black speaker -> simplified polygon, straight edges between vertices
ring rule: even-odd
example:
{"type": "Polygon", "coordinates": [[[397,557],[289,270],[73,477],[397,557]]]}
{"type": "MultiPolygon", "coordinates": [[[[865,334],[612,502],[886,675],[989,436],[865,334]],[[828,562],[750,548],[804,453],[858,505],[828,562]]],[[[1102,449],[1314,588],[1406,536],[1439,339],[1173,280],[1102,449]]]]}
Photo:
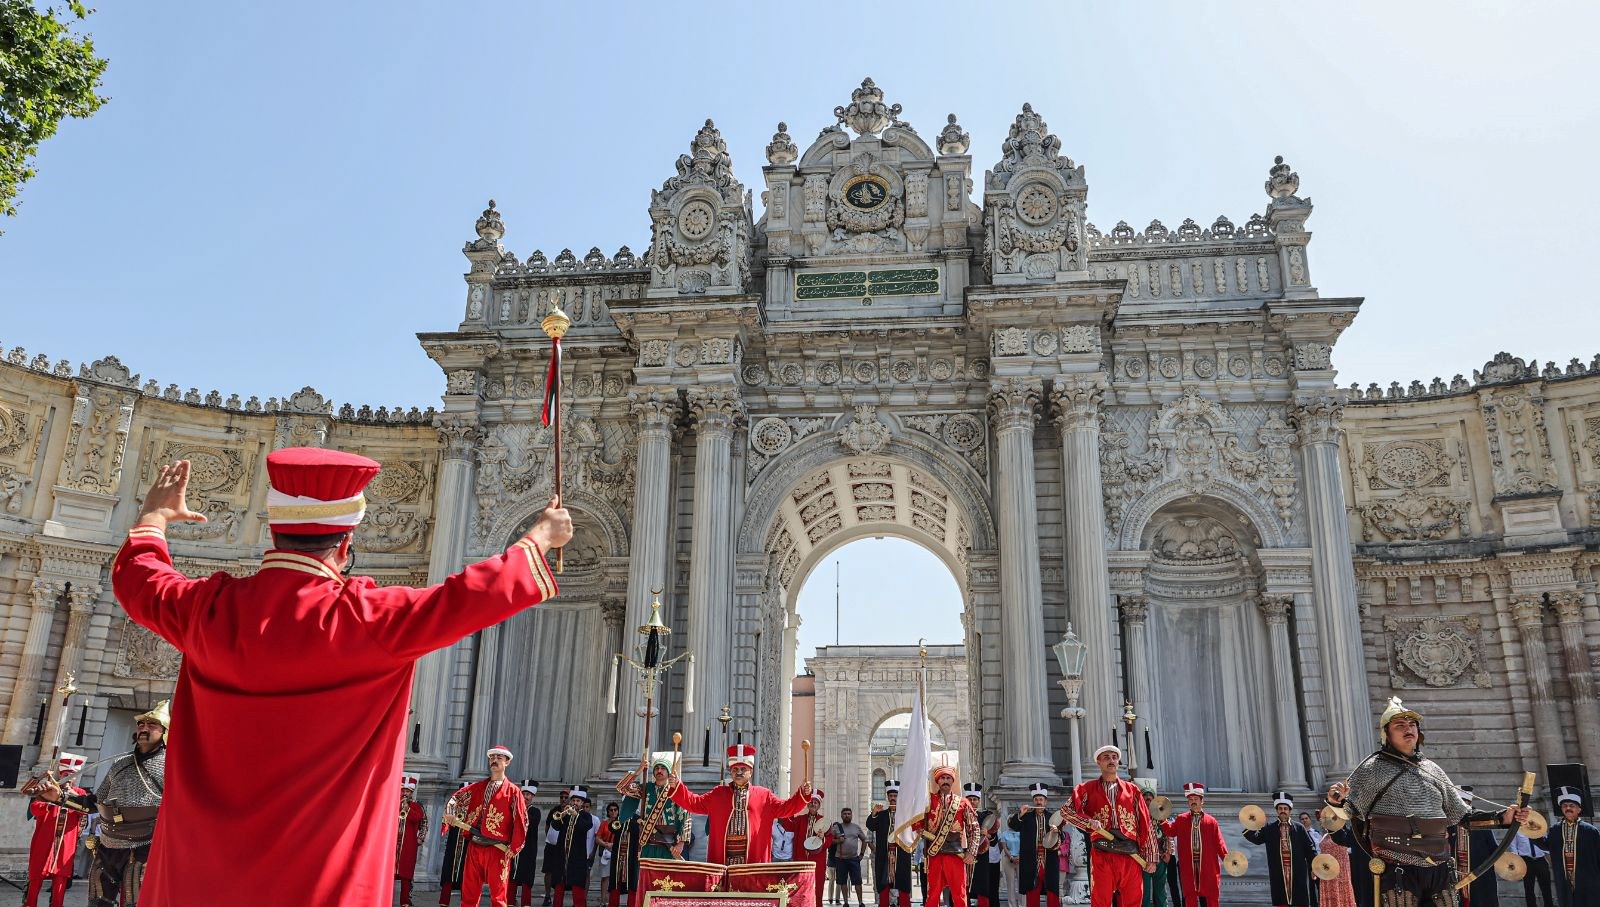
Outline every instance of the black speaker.
{"type": "Polygon", "coordinates": [[[23,745],[0,745],[0,789],[16,789],[18,785],[23,749],[23,745]]]}
{"type": "Polygon", "coordinates": [[[1582,816],[1592,817],[1594,812],[1586,766],[1581,763],[1547,765],[1549,804],[1552,811],[1549,816],[1553,825],[1560,817],[1560,809],[1555,799],[1557,792],[1563,787],[1571,787],[1576,789],[1582,798],[1582,816]]]}

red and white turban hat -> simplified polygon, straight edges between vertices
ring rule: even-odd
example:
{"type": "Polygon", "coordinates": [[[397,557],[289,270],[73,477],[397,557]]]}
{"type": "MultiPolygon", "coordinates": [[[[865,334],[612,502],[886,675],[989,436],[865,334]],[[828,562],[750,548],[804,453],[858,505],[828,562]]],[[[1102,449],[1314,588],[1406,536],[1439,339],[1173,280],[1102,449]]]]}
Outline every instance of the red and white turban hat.
{"type": "Polygon", "coordinates": [[[58,772],[63,777],[71,774],[75,774],[81,770],[88,760],[84,756],[68,752],[61,752],[58,758],[58,772]]]}
{"type": "Polygon", "coordinates": [[[322,535],[349,531],[360,523],[365,513],[366,503],[363,492],[382,467],[379,463],[366,457],[335,450],[300,447],[276,450],[267,456],[267,467],[270,484],[267,501],[269,526],[275,532],[299,535],[322,535]]]}
{"type": "Polygon", "coordinates": [[[727,747],[727,765],[732,766],[742,764],[754,768],[755,764],[756,747],[748,744],[737,744],[727,747]]]}

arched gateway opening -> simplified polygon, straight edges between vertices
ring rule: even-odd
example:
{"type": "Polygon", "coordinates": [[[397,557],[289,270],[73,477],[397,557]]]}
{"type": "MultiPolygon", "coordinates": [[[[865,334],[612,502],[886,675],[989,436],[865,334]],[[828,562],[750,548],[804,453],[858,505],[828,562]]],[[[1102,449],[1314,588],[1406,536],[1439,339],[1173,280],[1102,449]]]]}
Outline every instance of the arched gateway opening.
{"type": "MultiPolygon", "coordinates": [[[[961,618],[963,599],[959,585],[934,553],[902,538],[861,538],[825,555],[798,594],[795,618],[799,621],[795,710],[791,718],[791,740],[813,740],[813,780],[825,793],[829,816],[845,806],[867,816],[872,800],[881,800],[883,783],[898,777],[905,760],[919,668],[926,666],[925,709],[932,725],[935,747],[972,751],[970,687],[961,618]],[[835,563],[842,565],[841,609],[835,609],[835,563]],[[918,640],[926,642],[927,658],[919,656],[918,640]]],[[[791,764],[804,756],[791,745],[791,764]]]]}
{"type": "MultiPolygon", "coordinates": [[[[878,535],[910,540],[935,555],[956,579],[963,601],[960,656],[965,661],[961,679],[953,670],[942,683],[964,683],[960,703],[939,721],[946,730],[961,726],[971,731],[962,755],[966,777],[983,779],[986,762],[998,763],[998,709],[989,715],[983,710],[986,662],[997,675],[999,589],[993,575],[994,534],[979,476],[964,464],[948,462],[942,451],[905,443],[880,446],[869,453],[841,456],[836,438],[795,445],[753,485],[739,536],[739,601],[763,613],[762,632],[751,641],[755,711],[765,744],[760,772],[781,786],[799,782],[800,766],[792,764],[790,680],[802,666],[796,662],[798,592],[808,576],[835,550],[853,541],[878,535]]],[[[853,707],[838,716],[842,730],[853,742],[850,758],[835,746],[831,758],[850,767],[834,786],[864,805],[871,793],[870,740],[881,720],[910,706],[907,699],[853,707]]],[[[884,687],[909,679],[913,690],[916,652],[911,646],[904,665],[880,662],[884,687]]],[[[821,784],[830,754],[817,749],[814,775],[821,784]]],[[[828,723],[827,702],[819,699],[818,724],[828,723]]],[[[907,644],[927,634],[910,632],[907,644]]],[[[820,572],[831,585],[831,571],[820,572]]],[[[902,620],[915,621],[914,610],[902,620]]],[[[986,681],[998,688],[997,676],[986,681]]]]}

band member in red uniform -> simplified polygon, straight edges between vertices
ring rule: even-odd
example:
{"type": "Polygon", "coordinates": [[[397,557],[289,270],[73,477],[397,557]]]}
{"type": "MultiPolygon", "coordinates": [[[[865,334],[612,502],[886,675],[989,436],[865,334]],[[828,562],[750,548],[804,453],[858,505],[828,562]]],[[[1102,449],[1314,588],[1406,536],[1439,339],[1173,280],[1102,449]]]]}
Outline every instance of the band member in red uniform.
{"type": "Polygon", "coordinates": [[[781,824],[794,835],[794,860],[814,863],[816,879],[814,907],[821,907],[828,868],[827,863],[828,852],[834,840],[831,824],[827,821],[822,812],[824,793],[820,789],[813,791],[806,814],[785,818],[781,824]],[[808,846],[808,842],[817,846],[808,846]]]}
{"type": "Polygon", "coordinates": [[[924,897],[924,904],[938,905],[942,894],[947,888],[951,894],[951,903],[957,907],[967,906],[967,867],[975,865],[977,852],[982,839],[975,810],[970,802],[956,792],[957,775],[955,769],[947,766],[940,766],[932,771],[932,788],[929,807],[922,817],[912,824],[921,837],[924,848],[924,861],[928,878],[928,890],[924,897]]]}
{"type": "Polygon", "coordinates": [[[751,784],[756,750],[752,745],[736,744],[727,748],[727,760],[731,781],[704,794],[696,794],[686,788],[675,774],[668,779],[671,799],[691,813],[708,816],[708,862],[730,865],[771,862],[771,831],[774,820],[796,816],[805,810],[813,788],[807,781],[788,799],[780,799],[771,789],[751,784]]]}
{"type": "Polygon", "coordinates": [[[488,749],[489,777],[466,786],[457,796],[464,805],[465,814],[459,817],[453,816],[448,820],[461,830],[466,853],[462,885],[461,907],[478,907],[484,885],[488,885],[492,907],[507,907],[508,881],[513,860],[522,849],[527,839],[528,817],[520,788],[504,776],[513,757],[511,751],[501,745],[488,749]]]}
{"type": "MultiPolygon", "coordinates": [[[[35,798],[29,805],[29,814],[35,825],[29,852],[27,886],[23,903],[24,907],[37,907],[37,899],[46,878],[52,881],[51,907],[63,907],[67,886],[73,876],[73,864],[82,825],[88,814],[67,807],[35,798]]],[[[88,792],[73,783],[74,778],[86,761],[84,756],[64,752],[59,755],[57,770],[63,793],[69,797],[84,797],[88,792]]]]}
{"type": "Polygon", "coordinates": [[[1107,830],[1116,838],[1109,842],[1095,833],[1091,835],[1090,871],[1091,883],[1091,907],[1110,907],[1114,897],[1119,907],[1142,907],[1144,881],[1138,859],[1142,859],[1144,872],[1153,873],[1157,865],[1157,842],[1148,811],[1138,785],[1119,777],[1120,751],[1115,745],[1105,745],[1095,752],[1095,760],[1101,771],[1100,777],[1078,785],[1061,813],[1070,824],[1096,832],[1107,830]]]}
{"type": "Polygon", "coordinates": [[[370,577],[348,577],[353,532],[365,513],[364,489],[381,465],[365,457],[319,448],[287,448],[268,454],[267,520],[274,540],[257,573],[243,578],[223,572],[192,580],[174,568],[165,533],[168,523],[205,520],[186,505],[189,461],[163,465],[111,569],[113,591],[130,618],[172,644],[183,656],[172,707],[175,722],[196,731],[174,736],[168,752],[171,764],[141,899],[155,905],[205,904],[226,892],[230,907],[275,907],[282,904],[374,904],[392,897],[395,821],[407,715],[416,660],[557,594],[544,553],[571,540],[571,518],[556,500],[504,554],[486,559],[427,589],[377,585],[370,577]],[[271,746],[260,745],[261,728],[295,728],[271,746]],[[260,789],[295,809],[260,810],[260,789]],[[237,859],[241,840],[261,848],[252,860],[237,859]]]}
{"type": "Polygon", "coordinates": [[[399,816],[395,874],[400,883],[400,904],[404,907],[412,907],[411,892],[418,853],[426,832],[426,814],[423,805],[415,800],[415,792],[420,780],[418,775],[404,773],[401,777],[401,799],[399,816]]]}
{"type": "Polygon", "coordinates": [[[1229,852],[1217,819],[1204,811],[1205,786],[1198,782],[1188,782],[1183,788],[1190,810],[1161,823],[1161,832],[1173,840],[1184,903],[1193,907],[1218,907],[1221,861],[1229,852]]]}

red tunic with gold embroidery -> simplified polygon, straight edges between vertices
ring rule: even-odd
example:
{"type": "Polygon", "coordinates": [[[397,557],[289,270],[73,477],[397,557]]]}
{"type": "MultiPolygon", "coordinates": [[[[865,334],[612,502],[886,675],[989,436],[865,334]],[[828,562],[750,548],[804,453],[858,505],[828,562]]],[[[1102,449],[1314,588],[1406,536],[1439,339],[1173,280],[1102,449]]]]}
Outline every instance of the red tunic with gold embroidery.
{"type": "Polygon", "coordinates": [[[673,788],[670,799],[693,814],[708,815],[708,861],[714,863],[771,863],[771,830],[773,821],[797,815],[806,810],[809,800],[799,791],[787,799],[781,799],[770,789],[753,785],[737,793],[732,784],[720,785],[704,794],[696,794],[680,783],[673,788]],[[742,858],[730,853],[730,838],[736,850],[742,838],[744,852],[742,858]]]}
{"type": "Polygon", "coordinates": [[[518,786],[509,780],[502,780],[491,795],[485,796],[493,782],[488,778],[465,786],[457,796],[465,805],[465,821],[472,826],[472,841],[481,843],[480,838],[506,844],[509,853],[515,855],[520,852],[526,842],[528,822],[526,806],[518,786]]]}
{"type": "Polygon", "coordinates": [[[112,588],[129,617],[167,640],[184,655],[172,705],[163,804],[141,898],[143,907],[178,907],[215,902],[222,891],[231,907],[275,907],[282,904],[378,904],[392,897],[402,748],[416,659],[556,594],[556,584],[537,547],[527,538],[430,588],[379,587],[368,577],[343,578],[321,561],[293,552],[268,551],[257,574],[241,579],[222,572],[196,581],[176,571],[162,531],[142,524],[131,530],[112,567],[112,588]],[[262,810],[262,791],[293,808],[262,810]],[[240,842],[249,842],[251,860],[238,860],[240,842]]]}
{"type": "Polygon", "coordinates": [[[1138,843],[1140,854],[1147,863],[1155,864],[1157,857],[1157,848],[1148,811],[1139,787],[1130,781],[1117,779],[1112,798],[1108,798],[1105,783],[1099,777],[1079,784],[1074,790],[1069,804],[1063,808],[1081,818],[1098,820],[1106,827],[1117,831],[1138,843]]]}

